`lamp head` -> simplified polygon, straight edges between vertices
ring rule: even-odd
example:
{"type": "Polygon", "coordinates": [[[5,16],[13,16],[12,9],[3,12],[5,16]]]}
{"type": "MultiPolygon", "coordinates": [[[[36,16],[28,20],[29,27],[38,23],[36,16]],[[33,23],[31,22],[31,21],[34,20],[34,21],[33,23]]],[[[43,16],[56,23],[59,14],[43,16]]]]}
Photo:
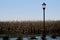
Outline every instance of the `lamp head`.
{"type": "Polygon", "coordinates": [[[42,5],[43,10],[44,9],[46,8],[46,4],[44,2],[42,5]]]}

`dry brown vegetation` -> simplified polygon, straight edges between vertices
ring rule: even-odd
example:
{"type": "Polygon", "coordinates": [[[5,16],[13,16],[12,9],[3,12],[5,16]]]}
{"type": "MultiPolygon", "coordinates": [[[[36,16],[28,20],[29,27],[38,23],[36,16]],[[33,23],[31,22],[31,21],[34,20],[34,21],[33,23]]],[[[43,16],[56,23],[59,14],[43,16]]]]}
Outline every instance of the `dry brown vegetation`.
{"type": "MultiPolygon", "coordinates": [[[[41,21],[26,21],[22,22],[0,22],[0,34],[4,34],[13,35],[17,35],[15,36],[20,35],[20,36],[23,35],[30,35],[37,34],[35,35],[40,34],[42,34],[43,30],[43,22],[41,21]]],[[[54,34],[58,35],[59,34],[60,36],[60,21],[46,21],[45,25],[46,29],[46,34],[54,34]]]]}

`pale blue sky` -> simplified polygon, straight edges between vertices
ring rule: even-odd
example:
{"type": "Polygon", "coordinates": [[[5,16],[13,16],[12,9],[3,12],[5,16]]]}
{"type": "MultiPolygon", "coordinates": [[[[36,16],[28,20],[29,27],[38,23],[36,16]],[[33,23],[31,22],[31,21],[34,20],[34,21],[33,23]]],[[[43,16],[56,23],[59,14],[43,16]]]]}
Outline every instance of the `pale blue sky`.
{"type": "Polygon", "coordinates": [[[60,20],[60,0],[0,0],[0,21],[7,21],[20,20],[42,20],[43,16],[42,3],[45,2],[46,4],[46,13],[45,11],[46,15],[46,20],[60,20]]]}

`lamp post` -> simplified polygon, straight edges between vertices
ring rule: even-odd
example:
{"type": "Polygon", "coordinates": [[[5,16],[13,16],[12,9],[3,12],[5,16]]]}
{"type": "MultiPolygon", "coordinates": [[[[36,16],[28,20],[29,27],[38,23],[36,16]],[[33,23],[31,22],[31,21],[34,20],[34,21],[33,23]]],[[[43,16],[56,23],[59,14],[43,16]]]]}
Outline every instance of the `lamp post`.
{"type": "Polygon", "coordinates": [[[45,26],[45,12],[46,4],[44,3],[42,4],[43,12],[43,31],[42,36],[42,40],[46,40],[46,37],[45,39],[46,35],[45,26]]]}

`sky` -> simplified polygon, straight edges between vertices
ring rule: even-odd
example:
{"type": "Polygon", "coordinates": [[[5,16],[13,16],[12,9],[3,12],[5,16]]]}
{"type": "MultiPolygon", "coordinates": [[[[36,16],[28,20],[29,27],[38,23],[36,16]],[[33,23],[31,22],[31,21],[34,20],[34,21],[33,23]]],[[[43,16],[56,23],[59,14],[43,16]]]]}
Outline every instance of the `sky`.
{"type": "Polygon", "coordinates": [[[43,20],[43,14],[42,3],[45,2],[46,4],[45,16],[45,20],[60,20],[60,0],[0,0],[0,21],[19,21],[30,20],[33,21],[31,20],[35,21],[38,20],[43,20]]]}

